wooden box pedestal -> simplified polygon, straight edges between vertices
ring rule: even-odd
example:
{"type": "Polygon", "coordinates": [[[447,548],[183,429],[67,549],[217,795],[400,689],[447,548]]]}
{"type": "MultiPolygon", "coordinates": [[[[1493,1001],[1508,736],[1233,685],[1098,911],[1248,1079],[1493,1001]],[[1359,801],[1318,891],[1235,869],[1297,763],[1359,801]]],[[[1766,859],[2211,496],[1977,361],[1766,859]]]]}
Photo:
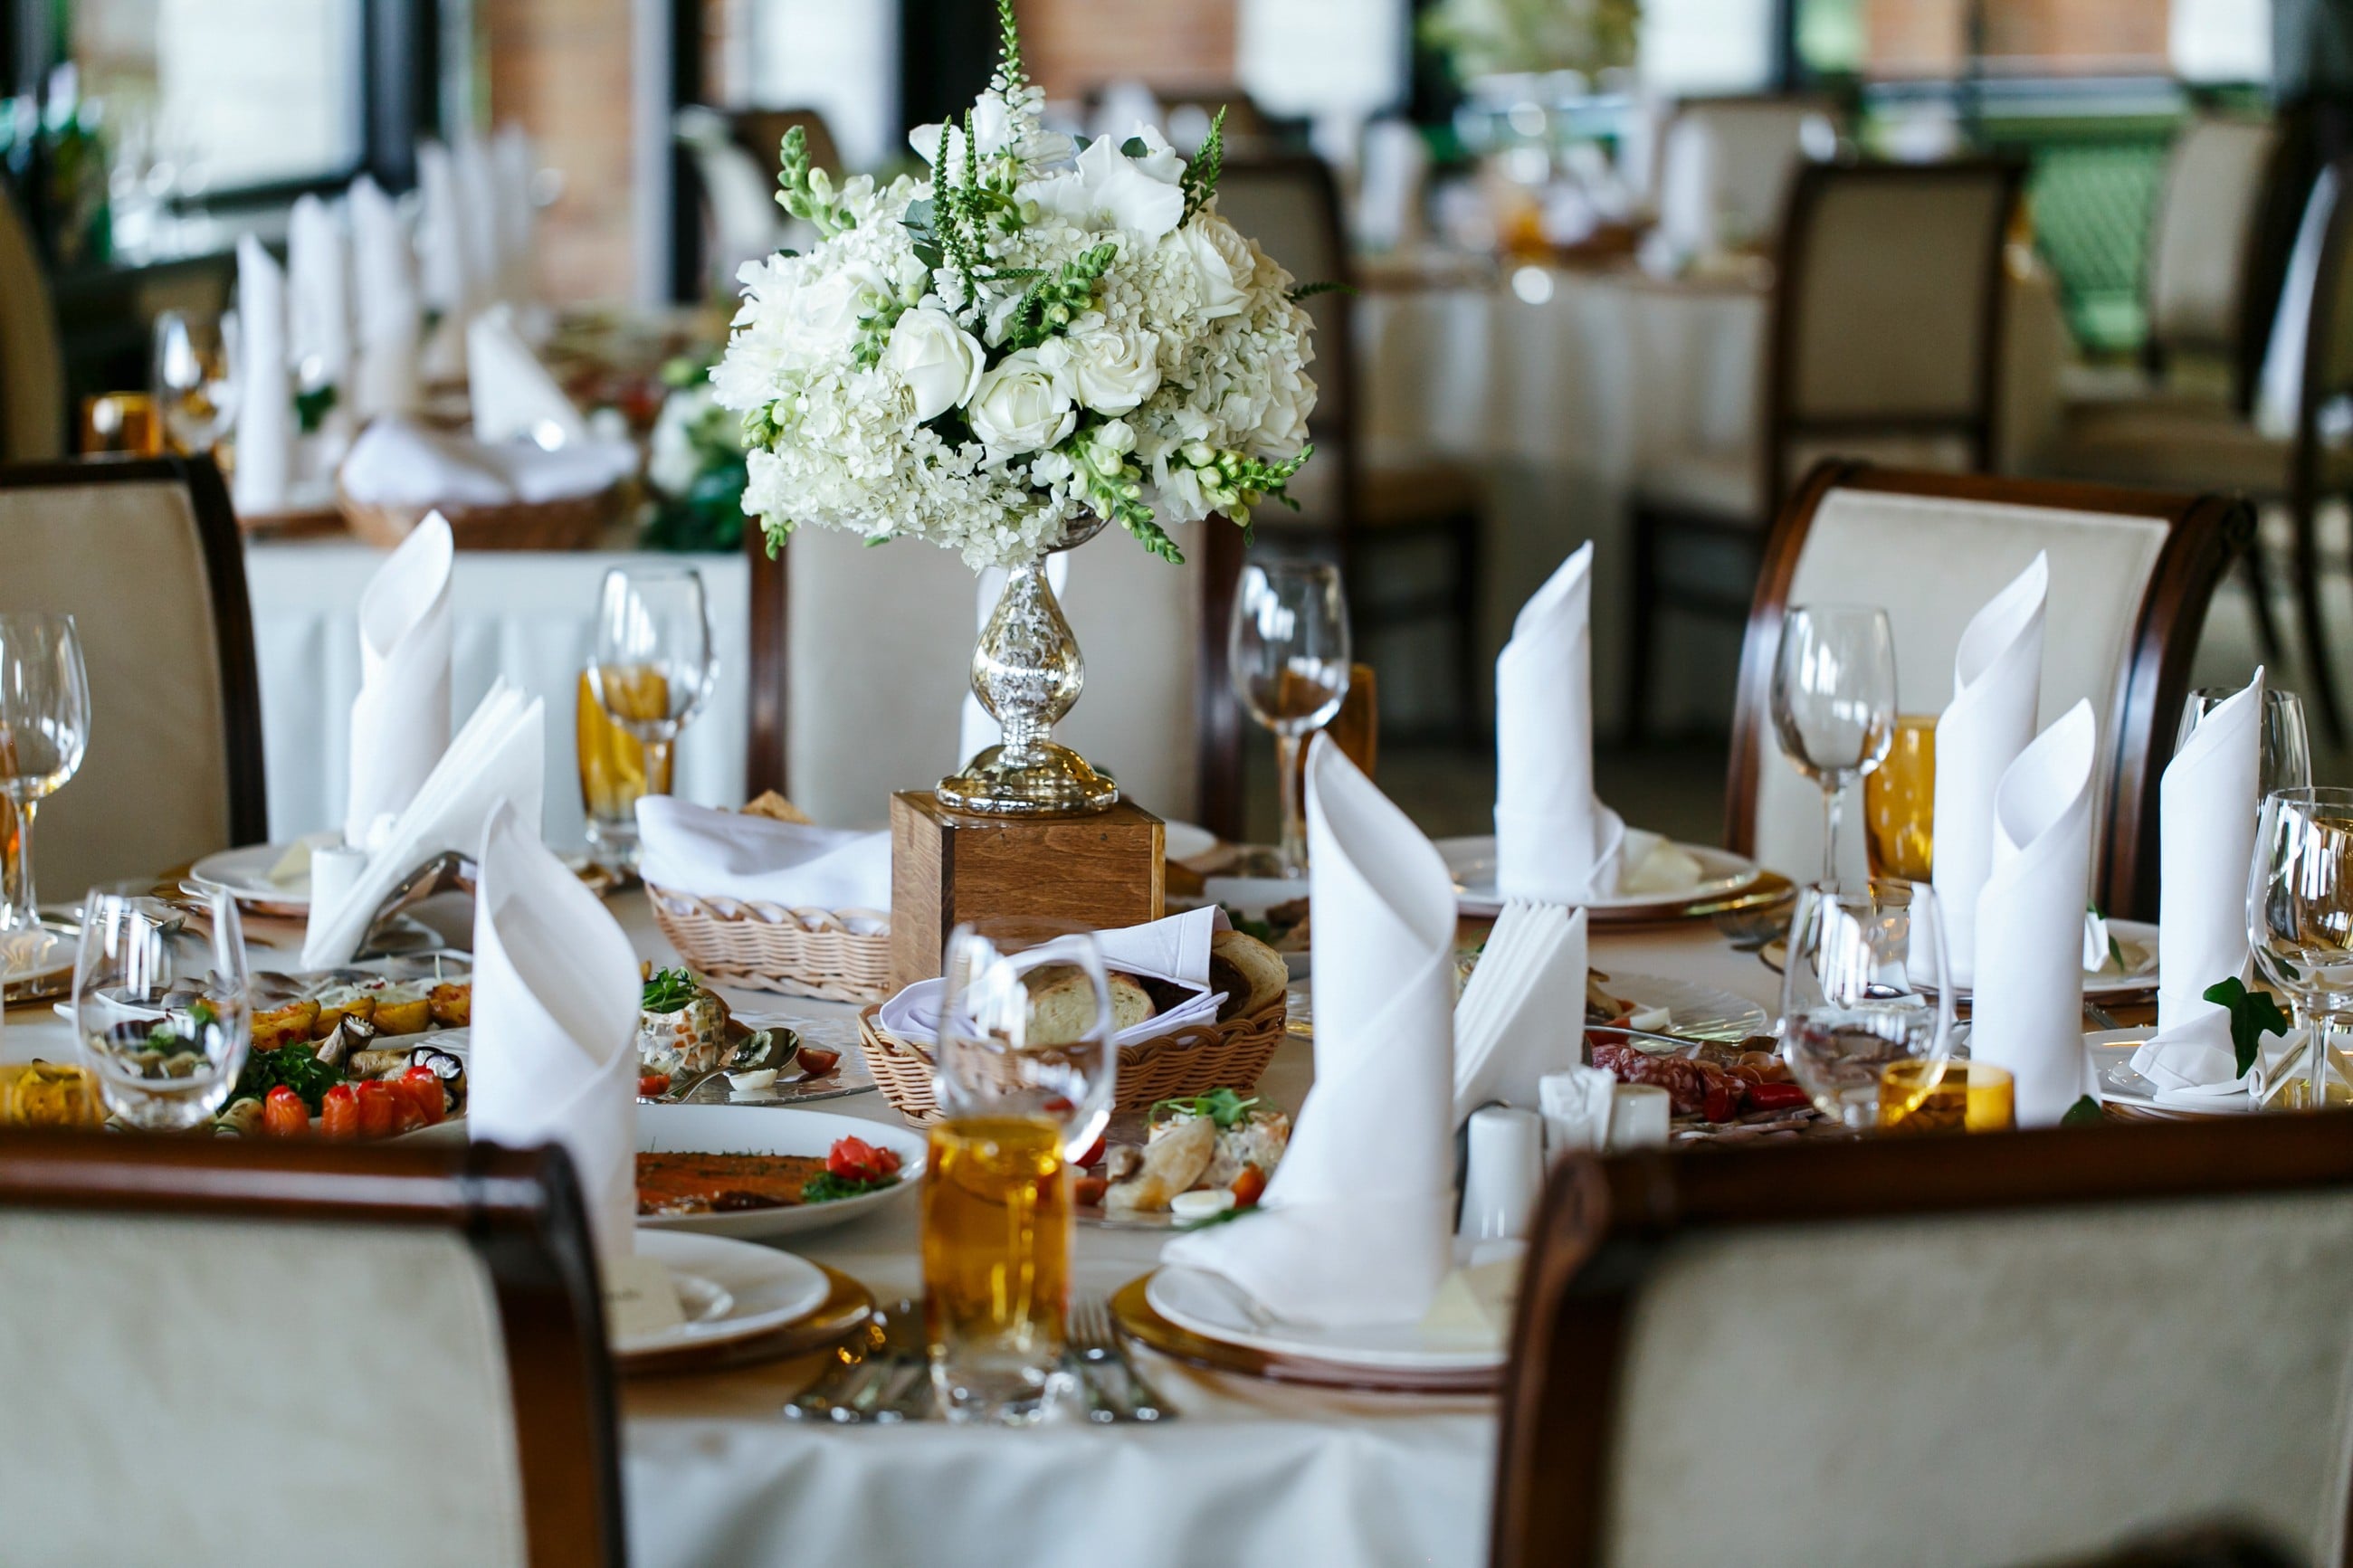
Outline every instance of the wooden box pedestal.
{"type": "Polygon", "coordinates": [[[931,791],[903,791],[892,795],[892,984],[894,989],[939,973],[946,937],[961,922],[997,916],[1042,916],[1105,930],[1144,923],[1164,915],[1165,839],[1162,819],[1124,799],[1104,812],[1064,817],[1000,818],[955,814],[940,805],[931,791]]]}

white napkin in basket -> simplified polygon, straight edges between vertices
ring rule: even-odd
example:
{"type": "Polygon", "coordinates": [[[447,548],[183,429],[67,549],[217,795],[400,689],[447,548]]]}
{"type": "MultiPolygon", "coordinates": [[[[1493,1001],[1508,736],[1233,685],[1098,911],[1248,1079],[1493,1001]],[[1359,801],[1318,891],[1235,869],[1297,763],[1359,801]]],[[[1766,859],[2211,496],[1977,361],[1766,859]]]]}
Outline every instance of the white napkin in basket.
{"type": "Polygon", "coordinates": [[[889,832],[829,829],[691,805],[671,796],[641,796],[636,809],[641,852],[638,871],[648,884],[669,891],[786,909],[887,911],[891,901],[891,851],[889,832]]]}

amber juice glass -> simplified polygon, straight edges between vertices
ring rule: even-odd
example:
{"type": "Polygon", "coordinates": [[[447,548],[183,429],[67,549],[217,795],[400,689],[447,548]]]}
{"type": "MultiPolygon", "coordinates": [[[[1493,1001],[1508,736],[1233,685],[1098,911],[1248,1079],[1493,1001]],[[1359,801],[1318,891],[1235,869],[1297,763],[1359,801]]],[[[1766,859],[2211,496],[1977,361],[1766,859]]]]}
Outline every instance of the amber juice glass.
{"type": "Polygon", "coordinates": [[[951,1419],[1022,1423],[1043,1415],[1052,1393],[1048,1384],[1064,1350],[1074,1220],[1071,1180],[1059,1122],[1038,1118],[969,1118],[936,1124],[930,1133],[929,1169],[922,1194],[922,1239],[926,1329],[944,1407],[951,1419]]]}
{"type": "Polygon", "coordinates": [[[1936,715],[1902,715],[1897,718],[1888,755],[1864,780],[1865,816],[1872,876],[1919,882],[1928,881],[1932,875],[1936,762],[1935,737],[1936,715]]]}
{"type": "MultiPolygon", "coordinates": [[[[623,730],[598,704],[590,674],[582,673],[576,702],[576,740],[580,785],[593,858],[600,865],[616,871],[633,868],[638,853],[634,807],[640,796],[670,794],[672,780],[672,747],[649,747],[623,730]]],[[[660,681],[658,671],[649,678],[660,681]]]]}
{"type": "Polygon", "coordinates": [[[2015,1125],[2014,1080],[2007,1070],[1992,1064],[1957,1058],[1940,1062],[1915,1059],[1891,1063],[1883,1068],[1879,1108],[1879,1131],[1883,1133],[1986,1132],[2010,1130],[2015,1125]]]}

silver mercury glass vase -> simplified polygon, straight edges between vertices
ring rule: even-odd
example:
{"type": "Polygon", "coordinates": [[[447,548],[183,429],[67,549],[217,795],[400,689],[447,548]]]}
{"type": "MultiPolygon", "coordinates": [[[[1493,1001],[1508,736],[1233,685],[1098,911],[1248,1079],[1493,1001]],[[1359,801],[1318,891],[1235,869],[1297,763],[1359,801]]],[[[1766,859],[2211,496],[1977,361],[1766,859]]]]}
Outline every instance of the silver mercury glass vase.
{"type": "MultiPolygon", "coordinates": [[[[1003,731],[1002,743],[984,749],[960,772],[939,781],[935,796],[950,810],[998,816],[1037,816],[1082,814],[1107,809],[1120,798],[1115,782],[1072,750],[1052,741],[1052,728],[1076,703],[1084,684],[1081,650],[1049,583],[1044,557],[1008,569],[1007,584],[975,650],[970,679],[973,692],[1003,731]]],[[[1100,517],[1072,525],[1059,551],[1086,543],[1104,524],[1100,517]]]]}

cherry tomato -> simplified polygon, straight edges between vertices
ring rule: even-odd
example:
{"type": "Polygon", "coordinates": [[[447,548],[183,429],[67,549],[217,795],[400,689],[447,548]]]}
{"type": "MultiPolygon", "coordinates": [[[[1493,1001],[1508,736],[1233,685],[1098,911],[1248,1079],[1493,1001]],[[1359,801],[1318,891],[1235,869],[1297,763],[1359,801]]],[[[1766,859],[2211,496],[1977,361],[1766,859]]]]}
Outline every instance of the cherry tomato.
{"type": "Polygon", "coordinates": [[[276,1137],[308,1137],[311,1131],[310,1113],[301,1098],[290,1088],[281,1085],[271,1089],[264,1099],[262,1128],[265,1134],[276,1137]]]}
{"type": "Polygon", "coordinates": [[[641,1076],[638,1084],[638,1096],[642,1099],[659,1098],[669,1090],[671,1081],[670,1075],[656,1073],[641,1076]]]}
{"type": "Polygon", "coordinates": [[[1268,1179],[1265,1172],[1254,1163],[1246,1163],[1236,1176],[1230,1186],[1238,1209],[1256,1206],[1266,1189],[1268,1179]]]}
{"type": "Polygon", "coordinates": [[[440,1123],[447,1116],[446,1093],[438,1075],[430,1068],[420,1064],[411,1067],[396,1081],[396,1086],[410,1098],[423,1124],[431,1125],[440,1123]]]}
{"type": "Polygon", "coordinates": [[[839,1051],[805,1046],[795,1057],[794,1061],[802,1069],[803,1078],[821,1077],[832,1071],[839,1061],[840,1055],[839,1051]]]}
{"type": "Polygon", "coordinates": [[[1106,1177],[1098,1175],[1078,1177],[1073,1185],[1074,1202],[1082,1206],[1101,1206],[1109,1184],[1106,1177]]]}
{"type": "Polygon", "coordinates": [[[358,1137],[360,1131],[358,1097],[350,1084],[338,1084],[328,1089],[323,1095],[320,1132],[326,1138],[349,1140],[358,1137]]]}
{"type": "Polygon", "coordinates": [[[358,1135],[364,1140],[381,1139],[391,1136],[398,1130],[399,1097],[390,1083],[381,1080],[368,1080],[357,1086],[357,1117],[358,1135]]]}

